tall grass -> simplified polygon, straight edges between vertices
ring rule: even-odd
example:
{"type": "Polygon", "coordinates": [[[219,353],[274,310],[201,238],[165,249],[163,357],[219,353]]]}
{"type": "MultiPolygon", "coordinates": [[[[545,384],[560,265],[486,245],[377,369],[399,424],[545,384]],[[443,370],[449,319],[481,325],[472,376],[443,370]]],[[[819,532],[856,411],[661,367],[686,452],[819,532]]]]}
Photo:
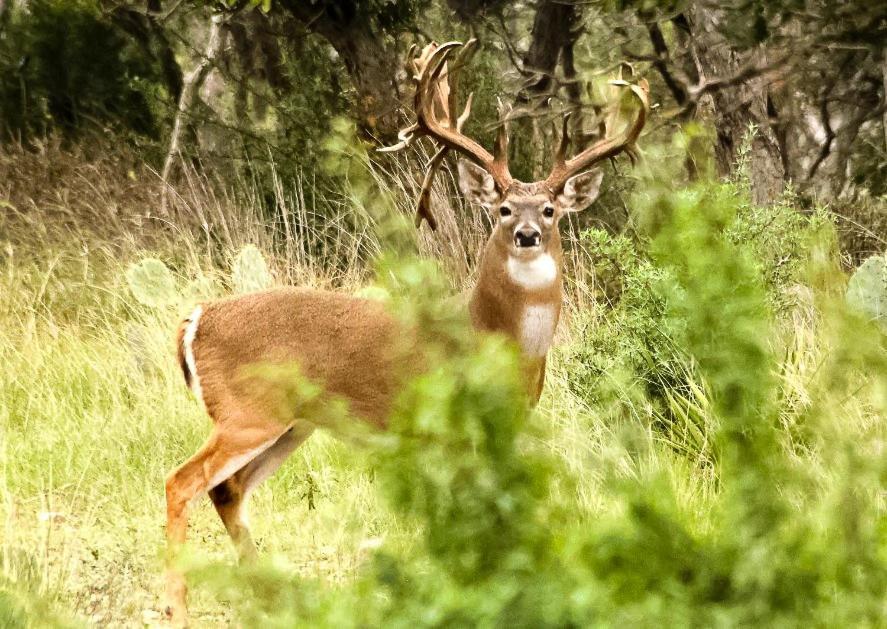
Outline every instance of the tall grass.
{"type": "MultiPolygon", "coordinates": [[[[885,616],[887,545],[885,518],[885,339],[882,331],[846,310],[833,229],[825,216],[801,217],[788,203],[769,209],[749,207],[739,185],[704,182],[677,192],[661,172],[651,174],[633,203],[639,232],[629,239],[593,231],[570,239],[568,313],[552,355],[545,395],[533,414],[516,403],[511,350],[492,341],[478,348],[457,326],[440,325],[451,338],[440,369],[411,384],[401,402],[390,439],[369,450],[321,431],[252,497],[253,528],[266,562],[251,572],[234,570],[229,542],[207,500],[197,506],[192,539],[207,563],[190,605],[197,626],[233,622],[268,625],[610,625],[879,624],[885,616]]],[[[169,216],[158,215],[161,183],[134,159],[124,178],[111,159],[87,162],[50,144],[41,153],[5,152],[0,197],[5,209],[0,234],[0,624],[31,626],[72,624],[121,625],[159,622],[164,476],[202,443],[209,422],[184,387],[172,357],[172,329],[194,299],[233,291],[232,261],[247,243],[259,247],[276,282],[357,291],[376,280],[370,260],[388,247],[384,211],[411,216],[416,184],[408,161],[369,165],[360,152],[339,163],[344,184],[322,196],[324,207],[307,207],[301,190],[317,181],[276,175],[270,192],[247,180],[225,186],[192,169],[173,191],[169,216]],[[159,258],[172,270],[176,299],[150,309],[139,302],[127,286],[126,269],[147,256],[159,258]]],[[[396,282],[396,286],[440,297],[468,286],[489,219],[454,202],[450,175],[433,195],[441,231],[407,243],[445,272],[396,282]]]]}

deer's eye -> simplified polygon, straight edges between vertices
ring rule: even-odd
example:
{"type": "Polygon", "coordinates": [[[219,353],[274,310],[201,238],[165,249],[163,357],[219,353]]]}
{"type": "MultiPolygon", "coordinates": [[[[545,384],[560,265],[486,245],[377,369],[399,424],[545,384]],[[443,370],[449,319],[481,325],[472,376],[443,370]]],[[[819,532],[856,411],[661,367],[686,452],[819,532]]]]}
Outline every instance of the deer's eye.
{"type": "Polygon", "coordinates": [[[545,206],[543,210],[543,214],[546,218],[550,218],[553,217],[554,213],[554,208],[551,206],[545,206]]]}
{"type": "Polygon", "coordinates": [[[501,206],[499,209],[500,216],[505,217],[509,217],[512,213],[511,209],[507,206],[501,206]]]}

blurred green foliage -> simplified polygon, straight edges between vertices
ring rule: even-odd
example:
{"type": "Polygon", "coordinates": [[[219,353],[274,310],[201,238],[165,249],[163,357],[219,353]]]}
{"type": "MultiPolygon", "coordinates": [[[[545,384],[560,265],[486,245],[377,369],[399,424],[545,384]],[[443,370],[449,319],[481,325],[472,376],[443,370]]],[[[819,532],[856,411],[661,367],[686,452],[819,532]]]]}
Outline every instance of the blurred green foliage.
{"type": "Polygon", "coordinates": [[[165,116],[161,102],[169,97],[164,90],[159,66],[115,27],[101,12],[99,3],[92,0],[35,0],[24,5],[13,2],[0,36],[0,116],[2,137],[28,139],[41,137],[56,130],[71,138],[87,128],[107,126],[119,132],[135,134],[157,139],[165,116]]]}

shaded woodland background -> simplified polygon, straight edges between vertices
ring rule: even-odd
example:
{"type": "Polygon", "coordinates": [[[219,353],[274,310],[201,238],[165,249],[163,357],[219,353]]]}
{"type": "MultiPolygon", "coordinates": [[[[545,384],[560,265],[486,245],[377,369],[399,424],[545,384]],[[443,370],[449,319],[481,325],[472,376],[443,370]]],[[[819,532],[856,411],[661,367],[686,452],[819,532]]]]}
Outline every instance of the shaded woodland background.
{"type": "MultiPolygon", "coordinates": [[[[585,143],[597,137],[604,97],[600,81],[619,70],[649,79],[657,108],[646,135],[665,137],[682,126],[698,124],[702,131],[685,166],[688,180],[712,164],[723,177],[736,169],[743,138],[754,125],[748,160],[753,201],[768,204],[789,188],[804,208],[824,203],[845,220],[842,231],[855,261],[884,245],[883,195],[887,192],[887,46],[887,11],[882,3],[801,0],[712,2],[598,1],[404,0],[229,2],[4,0],[0,6],[0,128],[4,142],[27,147],[51,137],[70,147],[126,147],[171,183],[181,176],[181,164],[199,164],[222,183],[238,177],[257,178],[270,189],[269,161],[282,173],[314,172],[333,121],[345,115],[356,122],[368,142],[391,143],[409,111],[413,88],[404,64],[411,45],[477,36],[481,47],[461,90],[476,94],[469,130],[490,143],[497,118],[496,98],[512,106],[512,160],[517,176],[528,179],[545,169],[551,132],[548,122],[571,110],[574,130],[585,143]]],[[[602,220],[617,230],[627,217],[614,193],[597,210],[602,220]]]]}

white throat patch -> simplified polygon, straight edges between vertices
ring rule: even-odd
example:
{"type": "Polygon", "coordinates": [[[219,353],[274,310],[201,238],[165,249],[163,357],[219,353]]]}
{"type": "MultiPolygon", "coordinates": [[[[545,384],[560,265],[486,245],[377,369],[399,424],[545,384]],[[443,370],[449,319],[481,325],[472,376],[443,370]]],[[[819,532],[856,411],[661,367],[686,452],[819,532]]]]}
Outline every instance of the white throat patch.
{"type": "Polygon", "coordinates": [[[549,253],[544,253],[530,260],[525,260],[512,256],[508,257],[506,268],[509,276],[513,282],[526,289],[531,290],[546,288],[552,284],[557,279],[557,266],[553,257],[549,253]]]}
{"type": "Polygon", "coordinates": [[[520,332],[520,344],[525,354],[534,357],[541,357],[546,355],[550,347],[554,334],[556,323],[556,308],[552,305],[532,305],[525,308],[522,316],[520,332]]]}

